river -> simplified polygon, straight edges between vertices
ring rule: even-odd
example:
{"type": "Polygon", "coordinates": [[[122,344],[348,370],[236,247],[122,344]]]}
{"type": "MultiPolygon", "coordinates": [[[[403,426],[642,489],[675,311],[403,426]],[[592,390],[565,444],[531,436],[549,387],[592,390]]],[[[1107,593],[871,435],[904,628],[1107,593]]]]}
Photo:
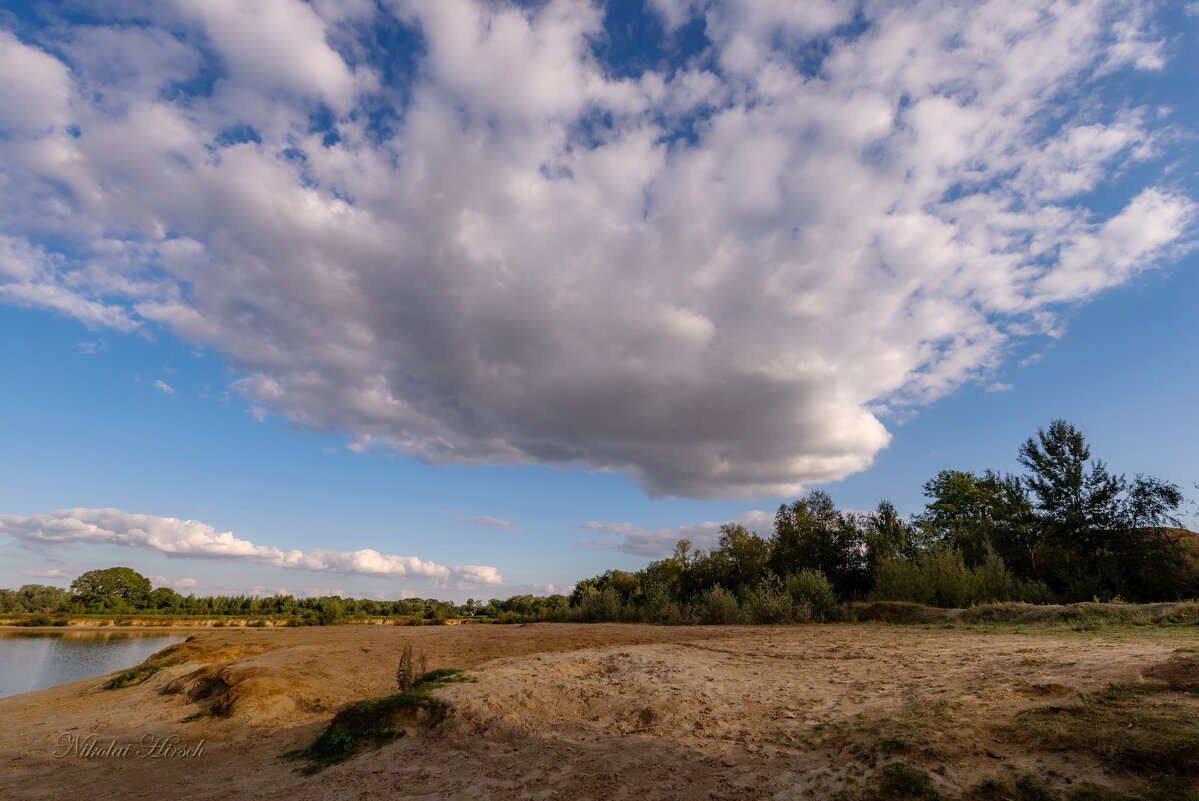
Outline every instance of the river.
{"type": "Polygon", "coordinates": [[[184,641],[187,635],[167,635],[154,633],[78,631],[56,632],[0,631],[0,698],[99,676],[138,665],[153,653],[172,644],[184,641]]]}

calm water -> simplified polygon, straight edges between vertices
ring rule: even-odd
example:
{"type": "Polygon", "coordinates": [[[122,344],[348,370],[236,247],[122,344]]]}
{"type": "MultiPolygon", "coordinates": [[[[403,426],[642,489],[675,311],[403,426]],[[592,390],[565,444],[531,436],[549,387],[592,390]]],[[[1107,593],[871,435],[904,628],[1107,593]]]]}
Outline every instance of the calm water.
{"type": "Polygon", "coordinates": [[[153,653],[172,644],[184,641],[187,636],[120,632],[20,632],[0,631],[0,698],[94,677],[138,665],[153,653]]]}

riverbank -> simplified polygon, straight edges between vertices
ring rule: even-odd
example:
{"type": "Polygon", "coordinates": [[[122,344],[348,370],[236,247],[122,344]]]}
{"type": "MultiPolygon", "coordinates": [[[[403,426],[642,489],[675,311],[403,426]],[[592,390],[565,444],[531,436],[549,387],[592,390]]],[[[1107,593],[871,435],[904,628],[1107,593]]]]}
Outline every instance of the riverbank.
{"type": "MultiPolygon", "coordinates": [[[[864,624],[778,627],[662,627],[615,624],[537,624],[533,625],[412,628],[365,626],[203,630],[157,657],[157,669],[123,689],[104,689],[113,675],[0,700],[6,747],[0,758],[0,797],[28,799],[226,799],[232,797],[334,801],[376,797],[480,799],[699,798],[848,798],[877,780],[888,763],[909,764],[949,798],[991,776],[1006,780],[1023,773],[1126,790],[1147,780],[1143,774],[1114,771],[1089,750],[1043,749],[996,728],[1044,706],[1065,710],[1115,682],[1153,682],[1154,670],[1199,648],[1195,628],[1023,633],[864,624]],[[393,693],[396,665],[406,641],[434,668],[463,668],[474,681],[436,691],[450,711],[440,725],[408,725],[408,736],[310,776],[279,755],[312,744],[340,706],[393,693]],[[190,756],[81,755],[90,736],[94,747],[172,740],[180,751],[203,744],[202,753],[190,756]]],[[[1163,684],[1153,702],[1192,712],[1191,695],[1163,684]]]]}

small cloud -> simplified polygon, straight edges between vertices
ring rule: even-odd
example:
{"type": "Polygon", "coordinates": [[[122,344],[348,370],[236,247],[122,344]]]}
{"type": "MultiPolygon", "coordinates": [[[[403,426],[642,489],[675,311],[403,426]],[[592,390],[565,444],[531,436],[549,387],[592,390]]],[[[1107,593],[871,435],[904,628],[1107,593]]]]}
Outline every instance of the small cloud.
{"type": "Polygon", "coordinates": [[[159,379],[153,382],[154,387],[165,394],[171,395],[175,394],[176,390],[164,381],[159,379]]]}
{"type": "Polygon", "coordinates": [[[1035,353],[1019,361],[1018,365],[1021,367],[1025,367],[1035,365],[1042,361],[1044,357],[1044,353],[1035,353]]]}
{"type": "Polygon", "coordinates": [[[335,588],[308,587],[301,589],[301,593],[306,597],[310,598],[334,596],[341,597],[345,596],[344,590],[335,588]]]}
{"type": "Polygon", "coordinates": [[[249,589],[246,594],[255,597],[267,597],[291,595],[290,591],[284,588],[260,586],[254,586],[249,589]]]}
{"type": "Polygon", "coordinates": [[[1009,391],[1015,388],[1011,383],[995,382],[985,386],[985,391],[989,393],[1009,391]]]}
{"type": "Polygon", "coordinates": [[[549,584],[534,584],[533,587],[539,593],[546,595],[569,595],[573,593],[576,585],[556,585],[551,583],[549,584]]]}
{"type": "Polygon", "coordinates": [[[174,581],[162,576],[151,576],[152,583],[159,586],[179,588],[194,588],[198,586],[198,581],[194,578],[182,578],[174,581]]]}
{"type": "Polygon", "coordinates": [[[45,578],[67,578],[70,576],[61,569],[52,569],[48,570],[26,570],[20,571],[20,575],[45,578]]]}
{"type": "Polygon", "coordinates": [[[490,516],[477,516],[468,518],[468,522],[487,528],[497,528],[512,532],[516,532],[523,531],[523,529],[515,527],[507,520],[501,518],[490,516]]]}
{"type": "Polygon", "coordinates": [[[453,567],[453,582],[443,582],[443,586],[458,589],[466,588],[473,585],[486,584],[494,585],[503,583],[503,578],[495,567],[478,565],[458,565],[453,567]]]}
{"type": "Polygon", "coordinates": [[[267,418],[268,414],[266,410],[261,407],[255,405],[248,408],[248,414],[258,422],[263,423],[267,418]]]}
{"type": "Polygon", "coordinates": [[[97,341],[83,341],[76,344],[75,349],[82,353],[91,355],[103,351],[107,349],[107,343],[102,339],[97,341]]]}

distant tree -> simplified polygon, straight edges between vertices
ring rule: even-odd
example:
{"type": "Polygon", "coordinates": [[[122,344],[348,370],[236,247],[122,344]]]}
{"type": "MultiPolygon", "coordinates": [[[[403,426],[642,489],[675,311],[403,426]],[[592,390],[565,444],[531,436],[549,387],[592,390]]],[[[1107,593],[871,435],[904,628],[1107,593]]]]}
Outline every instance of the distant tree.
{"type": "Polygon", "coordinates": [[[70,601],[70,594],[62,588],[50,585],[28,584],[20,587],[17,591],[17,599],[24,611],[44,613],[66,611],[70,601]]]}
{"type": "Polygon", "coordinates": [[[106,569],[89,571],[76,578],[71,585],[71,590],[74,594],[76,602],[86,608],[92,608],[105,611],[125,611],[144,607],[151,591],[151,581],[129,567],[113,567],[106,569]]]}
{"type": "Polygon", "coordinates": [[[147,608],[156,610],[173,609],[177,609],[184,604],[184,598],[172,588],[166,587],[160,587],[152,590],[147,597],[147,608]]]}

